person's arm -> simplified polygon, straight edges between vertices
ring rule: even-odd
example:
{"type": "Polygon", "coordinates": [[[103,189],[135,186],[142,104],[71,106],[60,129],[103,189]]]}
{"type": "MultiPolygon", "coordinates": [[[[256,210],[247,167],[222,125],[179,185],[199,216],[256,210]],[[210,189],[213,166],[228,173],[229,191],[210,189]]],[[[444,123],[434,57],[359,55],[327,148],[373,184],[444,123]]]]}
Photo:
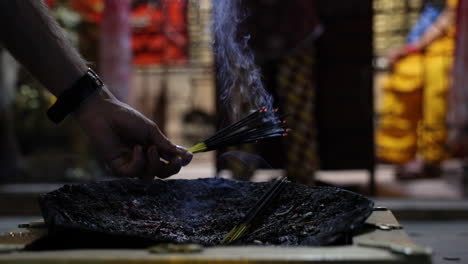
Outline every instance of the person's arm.
{"type": "Polygon", "coordinates": [[[4,45],[31,73],[36,78],[57,97],[63,90],[68,88],[86,72],[87,66],[85,62],[81,57],[76,50],[72,48],[63,31],[51,16],[43,1],[39,0],[23,0],[19,1],[0,1],[0,22],[1,30],[0,39],[4,45]]]}
{"type": "MultiPolygon", "coordinates": [[[[161,133],[157,125],[129,106],[117,100],[106,87],[86,99],[73,114],[97,150],[117,175],[126,176],[136,176],[149,179],[155,176],[162,177],[167,177],[178,172],[181,166],[190,162],[192,155],[184,149],[173,144],[161,133]],[[169,163],[161,162],[160,158],[166,159],[169,163]]],[[[70,88],[81,77],[86,73],[87,67],[86,63],[65,37],[65,33],[51,16],[42,0],[22,0],[18,1],[2,0],[0,4],[0,25],[1,29],[0,40],[19,62],[23,64],[41,83],[55,95],[59,96],[64,90],[70,88]]]]}
{"type": "Polygon", "coordinates": [[[433,42],[438,39],[444,36],[451,26],[455,23],[456,11],[453,7],[447,6],[432,25],[431,25],[415,43],[411,43],[399,48],[391,50],[386,56],[388,61],[391,63],[393,63],[400,58],[412,53],[423,50],[433,42]]]}
{"type": "Polygon", "coordinates": [[[432,25],[428,28],[417,42],[412,44],[416,48],[420,50],[424,49],[436,40],[444,36],[451,26],[455,23],[456,11],[453,7],[447,6],[442,13],[432,25]]]}

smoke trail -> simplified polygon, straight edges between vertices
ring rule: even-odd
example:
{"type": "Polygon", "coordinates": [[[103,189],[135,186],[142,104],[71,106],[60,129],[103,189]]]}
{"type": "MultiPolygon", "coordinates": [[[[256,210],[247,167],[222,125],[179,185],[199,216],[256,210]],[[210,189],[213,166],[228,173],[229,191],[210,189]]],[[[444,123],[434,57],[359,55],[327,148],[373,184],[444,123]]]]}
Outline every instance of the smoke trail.
{"type": "Polygon", "coordinates": [[[231,114],[231,118],[235,120],[239,118],[243,111],[254,109],[258,109],[264,106],[272,110],[272,96],[265,89],[262,83],[260,69],[254,64],[254,56],[248,45],[249,36],[240,37],[238,34],[238,25],[246,16],[240,9],[242,0],[213,0],[213,25],[215,57],[218,69],[219,96],[221,101],[226,108],[227,112],[231,114]]]}

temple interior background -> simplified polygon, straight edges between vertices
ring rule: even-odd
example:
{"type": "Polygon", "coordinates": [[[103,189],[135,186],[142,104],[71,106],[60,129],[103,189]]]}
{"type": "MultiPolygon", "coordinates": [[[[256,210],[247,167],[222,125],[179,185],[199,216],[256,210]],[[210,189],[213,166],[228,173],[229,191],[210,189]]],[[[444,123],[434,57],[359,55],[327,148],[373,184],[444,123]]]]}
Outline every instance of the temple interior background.
{"type": "MultiPolygon", "coordinates": [[[[425,11],[426,0],[395,0],[301,1],[243,1],[243,8],[248,11],[239,25],[239,36],[249,36],[247,43],[260,69],[265,88],[272,95],[279,111],[288,114],[287,121],[293,131],[286,137],[204,153],[196,154],[191,164],[171,178],[227,177],[241,180],[264,181],[286,174],[299,183],[342,187],[375,198],[377,202],[392,209],[413,232],[414,238],[446,252],[452,252],[445,246],[453,241],[460,243],[467,237],[451,235],[467,227],[468,175],[464,143],[442,147],[449,153],[437,162],[437,175],[421,174],[409,180],[399,176],[403,162],[383,159],[380,155],[379,137],[387,78],[394,71],[386,56],[391,49],[404,46],[413,28],[425,11]],[[427,230],[447,230],[456,224],[459,229],[430,234],[427,230]]],[[[132,0],[130,5],[131,43],[132,60],[130,78],[120,91],[113,91],[125,102],[156,122],[169,139],[182,146],[189,147],[211,135],[224,126],[229,113],[219,98],[219,64],[224,62],[216,57],[216,37],[211,29],[215,0],[132,0]]],[[[56,99],[4,50],[0,49],[0,95],[6,100],[1,100],[0,127],[0,231],[6,231],[19,219],[35,219],[39,212],[35,200],[38,195],[66,184],[109,179],[114,177],[96,155],[95,150],[71,118],[57,127],[44,114],[56,99]]],[[[109,71],[100,59],[100,51],[119,48],[112,43],[103,43],[102,21],[106,18],[104,0],[48,0],[47,4],[55,17],[66,30],[72,43],[99,73],[109,71]]],[[[456,57],[465,49],[457,46],[447,79],[453,86],[456,71],[463,71],[462,57],[456,57]]],[[[459,0],[457,14],[466,14],[467,1],[459,0]]],[[[457,17],[456,26],[466,30],[467,21],[457,17]]],[[[457,29],[458,45],[467,34],[457,29]]],[[[457,255],[468,257],[465,251],[457,255]]],[[[445,263],[440,257],[435,263],[445,263]]],[[[463,109],[463,102],[456,106],[463,109]]]]}

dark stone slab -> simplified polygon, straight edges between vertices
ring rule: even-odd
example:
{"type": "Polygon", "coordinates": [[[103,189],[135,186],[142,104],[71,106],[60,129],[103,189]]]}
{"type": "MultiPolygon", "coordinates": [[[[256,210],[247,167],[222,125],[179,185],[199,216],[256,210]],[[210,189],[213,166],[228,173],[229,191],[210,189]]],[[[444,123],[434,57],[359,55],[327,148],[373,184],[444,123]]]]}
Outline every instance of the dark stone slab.
{"type": "MultiPolygon", "coordinates": [[[[40,204],[45,221],[49,229],[49,236],[29,246],[30,249],[53,248],[101,248],[120,247],[131,248],[144,247],[160,243],[196,243],[208,246],[218,245],[227,232],[242,218],[269,187],[271,183],[254,183],[212,178],[193,180],[156,180],[149,183],[134,179],[126,179],[76,185],[67,185],[57,190],[41,196],[40,204]]],[[[329,187],[313,187],[288,183],[281,193],[247,235],[240,239],[239,244],[268,244],[292,246],[297,245],[319,246],[344,244],[352,232],[361,227],[372,211],[373,202],[361,195],[337,188],[329,187]]]]}

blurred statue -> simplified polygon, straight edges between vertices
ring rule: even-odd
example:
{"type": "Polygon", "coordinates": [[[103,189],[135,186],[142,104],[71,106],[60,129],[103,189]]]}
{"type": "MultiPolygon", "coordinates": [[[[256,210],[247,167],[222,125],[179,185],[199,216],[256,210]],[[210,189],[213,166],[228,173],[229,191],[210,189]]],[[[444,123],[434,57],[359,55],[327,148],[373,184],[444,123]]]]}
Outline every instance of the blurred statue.
{"type": "Polygon", "coordinates": [[[440,163],[448,157],[447,142],[447,95],[451,82],[450,74],[452,67],[455,42],[455,21],[457,0],[428,0],[425,4],[417,23],[413,27],[410,32],[405,46],[392,50],[388,53],[387,58],[392,65],[392,71],[383,81],[383,101],[379,110],[380,118],[376,136],[377,150],[377,155],[381,160],[401,165],[397,171],[397,178],[402,179],[411,179],[425,177],[435,177],[440,175],[440,163]]]}

